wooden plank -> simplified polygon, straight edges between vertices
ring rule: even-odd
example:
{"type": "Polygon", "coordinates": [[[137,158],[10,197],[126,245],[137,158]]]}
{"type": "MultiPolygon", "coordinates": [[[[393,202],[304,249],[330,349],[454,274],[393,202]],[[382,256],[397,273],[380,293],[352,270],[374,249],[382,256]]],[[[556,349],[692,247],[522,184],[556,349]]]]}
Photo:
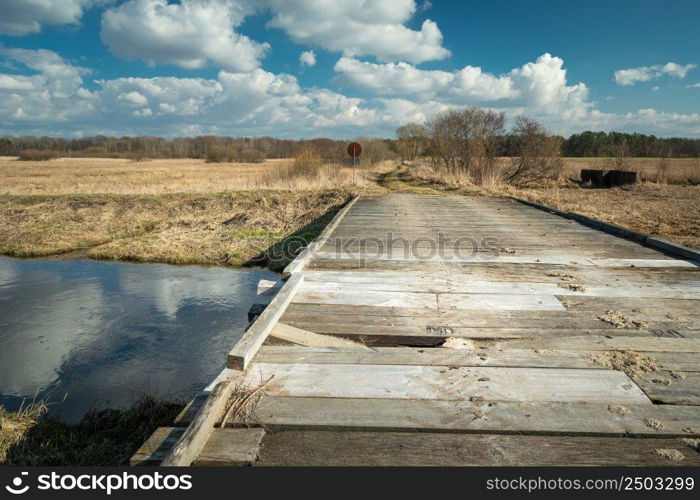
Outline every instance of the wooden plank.
{"type": "Polygon", "coordinates": [[[608,338],[603,336],[591,337],[575,337],[564,339],[535,339],[521,340],[517,339],[500,342],[501,344],[513,348],[554,349],[597,351],[630,351],[663,352],[672,353],[676,352],[695,353],[700,352],[700,339],[653,337],[618,337],[608,338]]]}
{"type": "Polygon", "coordinates": [[[588,436],[682,437],[697,437],[700,433],[700,407],[695,406],[602,404],[586,402],[577,403],[559,402],[505,402],[332,398],[312,398],[263,396],[253,413],[226,421],[227,426],[261,425],[272,431],[289,430],[352,430],[481,433],[588,436]]]}
{"type": "Polygon", "coordinates": [[[588,437],[485,435],[365,432],[287,431],[267,435],[260,450],[260,459],[255,465],[274,466],[459,466],[552,466],[564,464],[574,466],[700,466],[700,455],[678,440],[588,437]],[[659,450],[674,450],[665,453],[659,450]]]}
{"type": "Polygon", "coordinates": [[[252,386],[262,380],[271,380],[266,386],[267,394],[280,396],[321,397],[463,400],[473,396],[495,401],[577,401],[606,402],[624,404],[644,404],[650,402],[641,390],[623,373],[603,370],[484,367],[438,367],[407,365],[363,365],[341,364],[328,365],[314,364],[254,363],[247,372],[244,384],[252,386]]]}
{"type": "Polygon", "coordinates": [[[596,285],[579,285],[582,281],[550,283],[483,281],[464,276],[458,283],[436,280],[432,282],[428,280],[408,282],[402,282],[396,279],[387,282],[379,283],[352,282],[346,280],[342,282],[311,282],[306,280],[300,291],[345,293],[350,292],[426,292],[439,293],[441,297],[464,294],[503,295],[542,295],[606,297],[632,297],[653,298],[700,299],[700,281],[673,282],[669,284],[657,283],[641,283],[637,282],[618,284],[596,285]]]}
{"type": "Polygon", "coordinates": [[[634,377],[635,381],[639,386],[648,396],[652,401],[663,404],[678,405],[700,405],[700,372],[696,371],[659,371],[650,373],[643,377],[634,377]]]}
{"type": "Polygon", "coordinates": [[[177,427],[189,425],[201,410],[207,399],[210,393],[204,390],[195,396],[176,417],[173,424],[177,427]]]}
{"type": "Polygon", "coordinates": [[[277,323],[269,336],[302,346],[319,347],[334,347],[354,351],[365,351],[369,348],[360,343],[340,338],[327,335],[322,335],[298,328],[282,323],[277,323]]]}
{"type": "Polygon", "coordinates": [[[215,429],[208,441],[194,462],[194,466],[249,466],[254,464],[257,459],[261,442],[265,434],[265,430],[261,428],[235,428],[231,429],[215,429]]]}
{"type": "Polygon", "coordinates": [[[240,370],[244,370],[257,351],[264,342],[270,332],[284,312],[286,308],[291,302],[303,280],[303,273],[296,273],[285,283],[281,290],[277,293],[268,306],[248,330],[243,335],[228,355],[227,362],[227,366],[232,369],[240,370]]]}
{"type": "MultiPolygon", "coordinates": [[[[201,452],[191,464],[195,466],[250,466],[256,461],[261,442],[265,434],[265,430],[260,428],[229,428],[213,430],[211,436],[207,441],[201,452]]],[[[130,462],[131,466],[156,465],[162,465],[163,461],[175,443],[186,430],[182,428],[162,427],[157,429],[132,457],[130,462]]]]}
{"type": "Polygon", "coordinates": [[[197,415],[164,458],[161,464],[163,466],[189,466],[199,454],[209,438],[216,422],[223,418],[226,406],[232,394],[233,385],[228,379],[216,385],[197,415]]]}
{"type": "Polygon", "coordinates": [[[407,307],[418,308],[437,309],[437,298],[435,294],[429,293],[380,292],[346,292],[342,293],[334,292],[317,292],[306,290],[308,291],[300,291],[294,298],[294,303],[328,304],[347,305],[381,306],[386,307],[407,307]]]}
{"type": "Polygon", "coordinates": [[[130,466],[147,466],[160,465],[163,460],[185,431],[185,429],[180,427],[158,427],[151,435],[148,439],[135,453],[130,460],[130,466]]]}
{"type": "Polygon", "coordinates": [[[481,294],[438,294],[438,308],[443,309],[474,310],[520,310],[543,311],[564,311],[565,307],[561,303],[558,298],[553,295],[532,295],[488,294],[485,293],[481,294]]]}
{"type": "MultiPolygon", "coordinates": [[[[564,368],[607,369],[594,361],[591,356],[595,351],[571,350],[550,350],[515,348],[490,348],[474,344],[471,349],[390,347],[365,348],[361,351],[333,347],[263,346],[256,357],[255,362],[277,363],[338,364],[364,364],[442,366],[477,366],[539,368],[564,368]]],[[[657,364],[667,371],[683,372],[700,372],[700,353],[669,353],[634,351],[651,359],[657,364]]],[[[664,376],[668,378],[668,372],[664,376]]]]}

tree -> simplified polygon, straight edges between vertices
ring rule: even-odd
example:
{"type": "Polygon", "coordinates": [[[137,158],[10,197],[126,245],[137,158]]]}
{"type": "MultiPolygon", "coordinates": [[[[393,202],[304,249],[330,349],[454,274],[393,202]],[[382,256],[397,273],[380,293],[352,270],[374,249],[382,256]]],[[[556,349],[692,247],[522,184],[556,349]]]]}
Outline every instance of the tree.
{"type": "Polygon", "coordinates": [[[504,130],[504,114],[472,107],[461,110],[452,110],[436,115],[427,125],[429,140],[429,154],[435,167],[444,169],[447,174],[454,175],[466,174],[475,184],[482,184],[490,177],[497,175],[496,159],[499,148],[499,139],[504,130]]]}
{"type": "Polygon", "coordinates": [[[402,158],[408,160],[414,160],[423,154],[428,140],[428,131],[424,125],[412,122],[398,127],[396,131],[397,138],[399,139],[399,145],[398,150],[402,158]]]}
{"type": "Polygon", "coordinates": [[[512,135],[516,144],[517,156],[511,158],[507,166],[502,173],[502,179],[510,184],[521,185],[533,184],[548,180],[554,180],[560,176],[563,166],[559,151],[560,145],[558,138],[550,136],[541,124],[533,120],[520,116],[516,120],[512,135]]]}

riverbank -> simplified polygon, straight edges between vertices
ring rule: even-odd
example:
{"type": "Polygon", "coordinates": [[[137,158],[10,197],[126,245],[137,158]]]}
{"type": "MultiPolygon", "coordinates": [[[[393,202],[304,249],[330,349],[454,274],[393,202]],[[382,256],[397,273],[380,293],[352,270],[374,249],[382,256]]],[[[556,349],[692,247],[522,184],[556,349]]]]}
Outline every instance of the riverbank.
{"type": "Polygon", "coordinates": [[[309,241],[317,236],[333,216],[352,197],[352,191],[344,189],[288,191],[261,190],[208,194],[113,195],[105,194],[59,195],[0,195],[0,254],[21,257],[44,257],[61,256],[154,263],[218,265],[229,266],[262,265],[274,270],[281,270],[294,255],[286,249],[288,242],[309,241]]]}
{"type": "Polygon", "coordinates": [[[138,399],[131,408],[123,410],[112,410],[90,411],[77,424],[66,424],[46,414],[47,407],[41,403],[29,405],[18,412],[7,412],[0,406],[0,465],[11,466],[123,466],[129,464],[129,459],[157,427],[169,425],[184,407],[184,402],[160,400],[145,396],[138,399]]]}

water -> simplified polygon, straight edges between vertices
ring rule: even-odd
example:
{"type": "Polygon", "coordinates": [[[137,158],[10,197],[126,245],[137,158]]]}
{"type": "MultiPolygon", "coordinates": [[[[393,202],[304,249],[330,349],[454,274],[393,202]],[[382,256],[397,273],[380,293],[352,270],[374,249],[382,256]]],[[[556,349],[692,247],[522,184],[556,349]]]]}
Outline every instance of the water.
{"type": "Polygon", "coordinates": [[[226,355],[247,325],[247,310],[257,301],[256,286],[260,279],[278,280],[278,274],[258,269],[231,269],[95,262],[86,260],[24,260],[0,257],[0,404],[11,410],[17,410],[23,399],[46,398],[56,402],[50,411],[67,421],[76,421],[91,407],[127,407],[139,393],[145,391],[151,394],[188,396],[203,388],[224,366],[226,355]]]}

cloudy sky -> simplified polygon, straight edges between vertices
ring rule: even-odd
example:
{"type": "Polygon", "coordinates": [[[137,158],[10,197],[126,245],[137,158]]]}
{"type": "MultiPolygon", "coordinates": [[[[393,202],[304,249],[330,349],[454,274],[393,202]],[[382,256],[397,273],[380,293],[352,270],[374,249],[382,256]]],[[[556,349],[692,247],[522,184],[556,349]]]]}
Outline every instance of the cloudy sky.
{"type": "Polygon", "coordinates": [[[46,134],[70,137],[85,135],[269,135],[294,138],[323,136],[348,137],[370,134],[391,137],[400,123],[425,120],[438,111],[468,104],[505,111],[511,118],[521,113],[540,119],[555,133],[566,135],[587,129],[637,131],[659,135],[700,137],[700,0],[591,0],[584,2],[529,0],[449,1],[439,0],[0,0],[0,135],[46,134]]]}

